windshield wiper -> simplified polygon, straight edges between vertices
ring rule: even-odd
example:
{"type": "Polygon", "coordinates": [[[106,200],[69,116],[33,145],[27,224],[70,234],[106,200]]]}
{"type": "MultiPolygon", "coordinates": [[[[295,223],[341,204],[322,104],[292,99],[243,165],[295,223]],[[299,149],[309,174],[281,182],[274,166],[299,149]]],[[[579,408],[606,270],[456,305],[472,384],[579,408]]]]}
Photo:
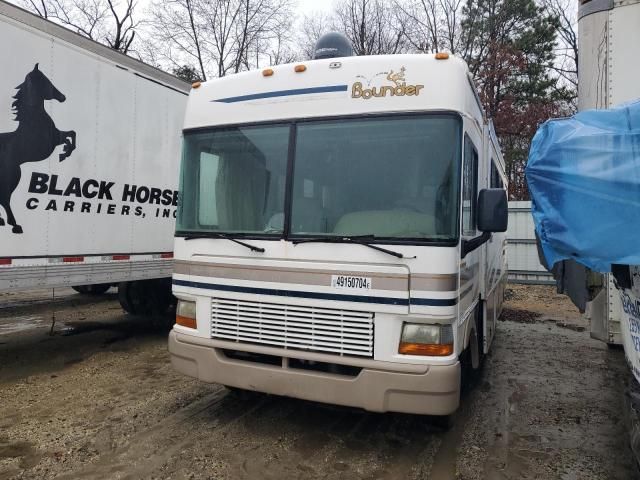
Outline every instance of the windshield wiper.
{"type": "Polygon", "coordinates": [[[375,235],[359,235],[357,236],[326,236],[309,238],[305,238],[292,240],[292,244],[296,245],[302,243],[326,242],[327,243],[349,243],[363,245],[386,254],[402,259],[411,258],[416,258],[415,256],[411,257],[406,257],[401,253],[391,250],[369,243],[371,241],[376,239],[375,235]]]}
{"type": "Polygon", "coordinates": [[[208,238],[217,238],[226,239],[236,243],[245,247],[252,251],[261,253],[266,252],[264,248],[254,246],[239,240],[235,238],[231,235],[223,233],[211,232],[195,234],[187,235],[183,237],[186,241],[197,239],[208,238]]]}

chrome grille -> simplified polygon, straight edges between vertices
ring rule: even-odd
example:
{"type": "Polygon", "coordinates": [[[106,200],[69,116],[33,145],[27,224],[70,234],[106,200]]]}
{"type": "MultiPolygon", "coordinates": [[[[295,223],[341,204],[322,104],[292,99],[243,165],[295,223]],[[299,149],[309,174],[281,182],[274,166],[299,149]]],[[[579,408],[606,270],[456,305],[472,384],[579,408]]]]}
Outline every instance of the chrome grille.
{"type": "Polygon", "coordinates": [[[323,308],[212,298],[211,338],[221,339],[244,343],[253,343],[290,349],[310,350],[344,355],[373,356],[373,313],[323,308]]]}

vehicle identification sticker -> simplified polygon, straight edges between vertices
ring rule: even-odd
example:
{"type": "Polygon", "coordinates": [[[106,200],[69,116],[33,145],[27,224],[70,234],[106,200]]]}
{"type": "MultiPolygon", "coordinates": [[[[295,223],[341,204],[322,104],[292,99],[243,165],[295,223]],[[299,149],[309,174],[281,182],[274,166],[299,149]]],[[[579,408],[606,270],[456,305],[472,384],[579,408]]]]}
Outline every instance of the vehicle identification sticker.
{"type": "Polygon", "coordinates": [[[331,286],[335,288],[357,290],[371,290],[371,277],[365,277],[342,275],[332,275],[331,286]]]}

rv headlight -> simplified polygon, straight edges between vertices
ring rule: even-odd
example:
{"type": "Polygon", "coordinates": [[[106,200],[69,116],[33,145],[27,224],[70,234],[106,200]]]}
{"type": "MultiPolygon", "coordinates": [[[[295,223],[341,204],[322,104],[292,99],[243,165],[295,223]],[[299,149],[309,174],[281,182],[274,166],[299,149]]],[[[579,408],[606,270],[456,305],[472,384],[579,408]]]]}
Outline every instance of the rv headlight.
{"type": "Polygon", "coordinates": [[[435,325],[411,323],[404,323],[398,352],[401,354],[412,355],[435,356],[447,356],[453,354],[453,331],[451,325],[435,325]]]}
{"type": "Polygon", "coordinates": [[[195,329],[197,328],[196,317],[196,302],[192,301],[178,300],[176,311],[176,324],[185,327],[195,329]]]}

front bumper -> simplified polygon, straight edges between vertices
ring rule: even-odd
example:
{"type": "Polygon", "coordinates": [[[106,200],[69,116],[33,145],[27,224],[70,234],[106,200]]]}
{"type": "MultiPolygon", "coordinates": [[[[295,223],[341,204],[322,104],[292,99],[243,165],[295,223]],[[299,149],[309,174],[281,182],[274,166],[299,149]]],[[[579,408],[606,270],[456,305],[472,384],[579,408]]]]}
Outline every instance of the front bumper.
{"type": "MultiPolygon", "coordinates": [[[[350,376],[292,368],[270,365],[228,358],[224,353],[219,341],[194,337],[171,331],[169,337],[169,350],[173,367],[181,373],[211,383],[219,383],[227,386],[331,404],[355,407],[377,412],[397,412],[433,415],[448,415],[459,407],[460,387],[460,363],[444,366],[412,366],[411,370],[395,364],[397,370],[393,372],[394,364],[369,360],[358,362],[365,365],[357,376],[350,376]]],[[[286,356],[327,360],[335,357],[304,352],[278,350],[280,355],[286,356]]],[[[239,345],[230,343],[225,347],[233,349],[239,345]]],[[[273,350],[260,347],[255,347],[260,350],[273,350]]]]}

